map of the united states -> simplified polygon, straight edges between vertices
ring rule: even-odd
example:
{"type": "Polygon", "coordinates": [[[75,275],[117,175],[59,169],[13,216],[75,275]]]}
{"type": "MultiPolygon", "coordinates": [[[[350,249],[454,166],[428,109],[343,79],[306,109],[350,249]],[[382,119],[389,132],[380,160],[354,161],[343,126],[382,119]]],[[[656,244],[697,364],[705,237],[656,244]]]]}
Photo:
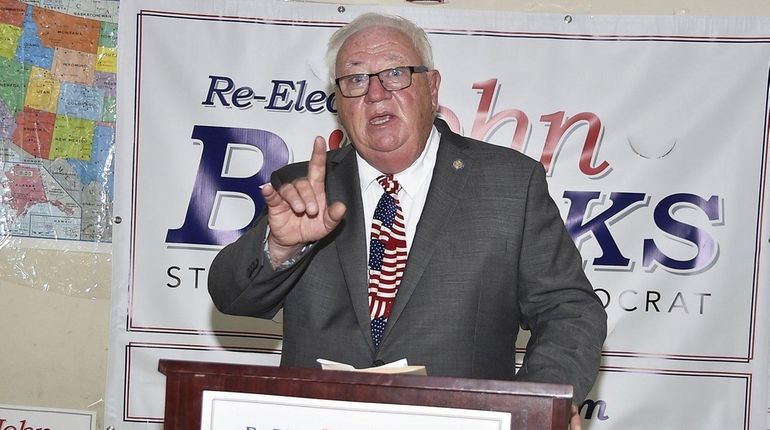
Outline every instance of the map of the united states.
{"type": "Polygon", "coordinates": [[[111,242],[111,213],[116,94],[117,25],[109,20],[117,15],[117,2],[95,1],[68,5],[68,0],[50,1],[45,4],[0,0],[0,237],[11,236],[106,242],[111,242]]]}

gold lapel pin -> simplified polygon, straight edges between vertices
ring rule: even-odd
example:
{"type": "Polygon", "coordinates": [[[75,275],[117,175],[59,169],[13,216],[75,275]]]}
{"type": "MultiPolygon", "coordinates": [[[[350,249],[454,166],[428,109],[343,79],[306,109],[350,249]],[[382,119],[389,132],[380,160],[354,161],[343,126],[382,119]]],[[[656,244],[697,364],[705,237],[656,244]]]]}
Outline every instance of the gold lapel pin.
{"type": "Polygon", "coordinates": [[[464,163],[461,159],[457,159],[453,161],[452,166],[454,169],[458,171],[464,168],[464,163]]]}

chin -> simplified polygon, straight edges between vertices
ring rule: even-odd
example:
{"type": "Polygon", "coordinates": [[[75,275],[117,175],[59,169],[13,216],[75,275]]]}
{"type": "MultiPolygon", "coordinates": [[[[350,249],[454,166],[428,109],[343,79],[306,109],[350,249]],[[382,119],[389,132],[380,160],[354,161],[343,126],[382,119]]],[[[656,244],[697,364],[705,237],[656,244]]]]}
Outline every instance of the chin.
{"type": "Polygon", "coordinates": [[[376,150],[384,152],[388,152],[396,150],[400,148],[405,145],[404,140],[400,139],[397,137],[389,137],[385,138],[373,139],[371,147],[376,150]]]}

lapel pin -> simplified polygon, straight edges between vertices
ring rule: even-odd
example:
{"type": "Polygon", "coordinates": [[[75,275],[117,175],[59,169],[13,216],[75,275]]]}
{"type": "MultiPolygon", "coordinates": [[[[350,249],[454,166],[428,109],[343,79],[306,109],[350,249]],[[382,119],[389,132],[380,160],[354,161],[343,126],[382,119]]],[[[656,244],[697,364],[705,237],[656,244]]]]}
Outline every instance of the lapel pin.
{"type": "Polygon", "coordinates": [[[456,171],[458,171],[464,168],[464,163],[461,159],[457,159],[453,161],[452,166],[456,171]]]}

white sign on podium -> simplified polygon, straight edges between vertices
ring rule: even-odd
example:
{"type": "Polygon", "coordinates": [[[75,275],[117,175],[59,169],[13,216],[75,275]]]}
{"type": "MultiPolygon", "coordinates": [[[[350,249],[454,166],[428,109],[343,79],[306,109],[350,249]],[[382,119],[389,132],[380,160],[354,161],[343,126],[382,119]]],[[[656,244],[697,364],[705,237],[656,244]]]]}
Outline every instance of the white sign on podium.
{"type": "Polygon", "coordinates": [[[444,430],[510,430],[511,413],[462,409],[330,400],[256,394],[213,391],[203,391],[201,430],[281,430],[285,429],[300,430],[360,430],[365,422],[366,430],[389,430],[396,428],[403,430],[423,430],[427,428],[440,428],[444,430]]]}

